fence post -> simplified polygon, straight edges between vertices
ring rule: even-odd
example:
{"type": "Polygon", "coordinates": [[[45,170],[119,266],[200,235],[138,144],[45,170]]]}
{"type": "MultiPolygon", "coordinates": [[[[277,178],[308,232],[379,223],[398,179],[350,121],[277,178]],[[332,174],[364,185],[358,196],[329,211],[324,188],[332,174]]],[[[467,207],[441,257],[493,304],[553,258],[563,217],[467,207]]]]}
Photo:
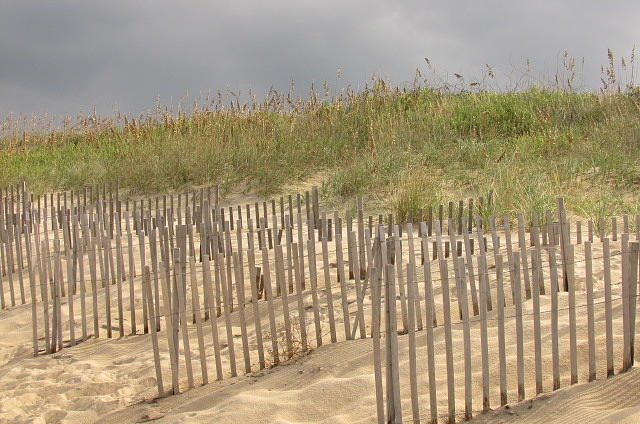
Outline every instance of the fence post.
{"type": "Polygon", "coordinates": [[[374,369],[376,393],[376,401],[378,424],[384,424],[385,420],[384,401],[381,362],[380,339],[381,298],[382,272],[377,273],[375,268],[382,270],[381,266],[382,256],[380,241],[379,237],[375,237],[373,246],[374,266],[366,270],[368,276],[370,280],[372,297],[372,335],[373,349],[374,369]]]}
{"type": "Polygon", "coordinates": [[[409,365],[412,413],[414,423],[420,422],[420,415],[418,399],[416,352],[416,308],[415,304],[416,296],[416,288],[414,284],[417,284],[415,276],[415,264],[411,256],[411,261],[408,265],[407,276],[407,290],[408,300],[407,304],[408,312],[408,326],[409,365]]]}
{"type": "Polygon", "coordinates": [[[382,278],[379,278],[378,275],[382,276],[382,273],[376,274],[376,267],[368,268],[371,276],[375,278],[372,282],[372,295],[373,299],[372,318],[372,335],[374,358],[374,366],[376,397],[376,401],[378,424],[383,424],[385,421],[383,384],[382,379],[381,359],[380,338],[381,299],[381,288],[382,278]]]}
{"type": "MultiPolygon", "coordinates": [[[[575,263],[574,246],[567,243],[565,253],[567,260],[566,266],[567,272],[566,276],[568,287],[569,329],[571,380],[572,385],[578,382],[577,342],[576,329],[576,310],[575,287],[575,263]]],[[[567,234],[563,232],[562,234],[567,234]]]]}
{"type": "Polygon", "coordinates": [[[638,264],[640,256],[640,242],[630,242],[630,284],[629,288],[630,290],[629,294],[630,322],[630,366],[632,366],[634,362],[635,331],[635,324],[637,299],[638,273],[638,264]]]}
{"type": "Polygon", "coordinates": [[[562,284],[563,291],[568,292],[569,290],[569,284],[567,270],[567,245],[572,243],[566,237],[567,232],[565,232],[566,222],[566,212],[564,204],[564,199],[560,197],[557,200],[558,217],[560,228],[560,242],[562,262],[563,277],[562,284]]]}
{"type": "MultiPolygon", "coordinates": [[[[558,336],[558,293],[559,289],[558,284],[558,275],[556,263],[556,255],[555,246],[550,245],[547,250],[548,255],[551,298],[551,326],[552,348],[552,372],[553,390],[556,390],[560,388],[559,353],[558,336]]],[[[605,297],[606,295],[606,287],[605,289],[605,297]]]]}
{"type": "Polygon", "coordinates": [[[314,229],[318,229],[319,217],[319,199],[318,188],[317,186],[313,186],[311,191],[312,197],[312,209],[313,223],[314,229]]]}
{"type": "MultiPolygon", "coordinates": [[[[158,394],[159,398],[164,396],[163,380],[162,377],[161,369],[157,331],[156,320],[160,320],[160,315],[156,316],[155,313],[150,313],[152,344],[154,360],[154,364],[158,394]]],[[[152,291],[151,288],[151,279],[149,266],[145,266],[143,273],[143,277],[142,286],[146,293],[146,300],[149,312],[154,310],[152,291]]]]}
{"type": "Polygon", "coordinates": [[[427,344],[427,368],[429,385],[430,413],[431,422],[437,422],[437,395],[435,381],[435,368],[433,334],[433,329],[437,324],[435,318],[435,310],[433,304],[433,295],[431,275],[431,263],[429,257],[429,240],[428,231],[430,231],[423,221],[421,227],[422,236],[421,241],[421,246],[424,253],[423,272],[425,280],[424,286],[425,300],[426,346],[427,344]]]}
{"type": "Polygon", "coordinates": [[[628,242],[628,234],[622,234],[623,272],[622,290],[623,302],[623,329],[624,333],[623,356],[623,371],[627,370],[633,365],[634,347],[633,349],[635,327],[634,323],[635,317],[635,300],[638,272],[638,242],[628,242]]]}
{"type": "MultiPolygon", "coordinates": [[[[385,319],[386,341],[386,359],[387,401],[387,423],[400,423],[402,420],[402,412],[400,398],[397,329],[395,281],[394,265],[390,264],[387,259],[385,269],[385,319]]],[[[392,236],[387,241],[387,255],[392,256],[395,241],[392,236]]]]}

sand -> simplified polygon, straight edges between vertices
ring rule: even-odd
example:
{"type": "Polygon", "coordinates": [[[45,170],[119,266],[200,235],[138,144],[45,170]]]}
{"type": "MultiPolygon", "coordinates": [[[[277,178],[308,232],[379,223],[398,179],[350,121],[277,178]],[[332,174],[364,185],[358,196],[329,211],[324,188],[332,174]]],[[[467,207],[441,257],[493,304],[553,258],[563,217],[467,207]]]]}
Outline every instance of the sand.
{"type": "Polygon", "coordinates": [[[552,394],[541,396],[531,401],[526,401],[508,408],[502,408],[496,411],[492,411],[477,418],[472,422],[485,423],[521,423],[526,424],[541,423],[612,423],[628,424],[640,422],[640,399],[637,394],[640,389],[640,370],[633,368],[627,372],[607,380],[596,381],[588,384],[583,384],[560,390],[552,394]]]}
{"type": "MultiPolygon", "coordinates": [[[[218,320],[225,379],[166,398],[156,399],[157,393],[150,336],[140,334],[117,338],[117,320],[113,321],[114,339],[89,339],[54,355],[31,356],[31,305],[23,305],[0,312],[0,423],[144,422],[152,420],[163,423],[193,422],[234,423],[376,423],[375,395],[371,339],[344,341],[329,345],[328,327],[323,326],[324,345],[303,356],[276,367],[233,378],[228,377],[229,364],[223,319],[218,320]]],[[[561,310],[559,321],[562,391],[485,414],[480,414],[482,399],[479,330],[478,322],[471,324],[474,414],[479,422],[625,422],[637,422],[640,402],[635,394],[640,383],[640,374],[635,370],[608,380],[565,388],[569,385],[568,360],[568,313],[561,310]]],[[[438,413],[446,416],[446,373],[443,328],[435,328],[438,413]]],[[[417,332],[419,390],[421,413],[424,423],[428,418],[428,389],[426,367],[425,331],[417,332]]],[[[524,315],[526,397],[532,397],[535,391],[532,318],[524,315]]],[[[492,311],[489,318],[491,405],[499,405],[497,354],[497,325],[492,311]]],[[[516,404],[515,347],[515,320],[509,317],[506,327],[509,403],[516,404]]],[[[462,325],[453,325],[456,395],[459,412],[464,400],[462,341],[462,325]]],[[[402,334],[399,338],[403,417],[411,417],[408,372],[408,336],[402,334]]],[[[583,308],[578,307],[579,382],[587,381],[587,336],[583,308]]],[[[542,314],[544,391],[551,391],[550,330],[549,314],[542,314]]],[[[598,379],[605,379],[604,342],[604,305],[596,304],[596,319],[598,379]]],[[[613,302],[615,371],[621,367],[622,330],[621,301],[613,302]]],[[[237,310],[232,316],[239,375],[243,369],[237,310]]],[[[166,339],[160,337],[165,389],[171,384],[166,339]]],[[[577,305],[584,305],[584,264],[577,263],[577,305]]],[[[215,378],[212,343],[207,322],[205,330],[210,380],[215,378]]],[[[596,303],[603,300],[601,265],[594,266],[596,303]]],[[[334,289],[338,333],[343,332],[338,289],[334,289]]],[[[613,297],[619,298],[619,266],[614,260],[613,297]]],[[[190,325],[192,354],[198,358],[194,325],[190,325]]],[[[355,298],[352,290],[349,294],[351,321],[355,316],[355,298]]],[[[541,297],[541,310],[550,310],[549,295],[541,297]]],[[[567,294],[559,293],[560,309],[567,307],[567,294]]],[[[522,304],[526,315],[532,312],[531,300],[522,304]]],[[[504,312],[507,317],[514,316],[513,306],[508,304],[504,312]]],[[[365,313],[370,317],[371,307],[368,297],[365,301],[365,313]]],[[[263,328],[268,322],[264,306],[261,310],[263,328]]],[[[250,346],[255,346],[255,332],[249,330],[250,346]]],[[[194,360],[194,371],[199,382],[199,364],[194,360]]],[[[247,309],[247,321],[253,320],[250,305],[247,309]]],[[[253,351],[251,359],[256,371],[257,357],[253,351]]],[[[307,309],[307,322],[311,324],[313,315],[307,309]]],[[[125,328],[129,328],[128,313],[125,309],[125,328]]],[[[289,306],[295,311],[296,303],[292,296],[289,306]]],[[[594,257],[602,256],[595,243],[594,257]]],[[[310,295],[305,295],[305,305],[311,305],[310,295]]],[[[311,326],[308,331],[313,342],[314,332],[311,326]]],[[[441,318],[442,310],[439,304],[436,311],[441,318]]],[[[326,307],[321,316],[326,324],[326,307]]],[[[434,293],[442,293],[436,283],[434,293]]]]}

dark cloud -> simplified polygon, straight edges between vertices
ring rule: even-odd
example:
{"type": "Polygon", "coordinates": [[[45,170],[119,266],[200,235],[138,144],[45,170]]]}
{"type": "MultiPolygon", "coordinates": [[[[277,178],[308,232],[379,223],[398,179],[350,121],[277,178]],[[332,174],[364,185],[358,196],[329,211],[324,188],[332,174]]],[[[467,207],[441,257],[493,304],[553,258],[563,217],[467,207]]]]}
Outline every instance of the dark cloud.
{"type": "Polygon", "coordinates": [[[616,0],[608,1],[453,1],[436,3],[413,0],[399,1],[233,1],[117,1],[101,2],[69,1],[43,2],[10,0],[0,4],[0,118],[9,114],[71,114],[96,108],[102,113],[109,113],[115,103],[124,112],[139,112],[152,107],[156,100],[172,104],[185,97],[195,98],[218,90],[253,91],[261,97],[271,85],[283,89],[294,80],[300,92],[306,90],[311,82],[329,81],[335,89],[345,85],[363,86],[372,74],[388,77],[396,82],[411,81],[416,67],[425,68],[424,56],[443,71],[458,72],[469,78],[479,74],[486,62],[495,66],[498,72],[507,77],[529,57],[537,75],[553,76],[565,49],[577,57],[584,57],[583,84],[597,89],[601,63],[605,63],[607,47],[628,55],[640,35],[635,19],[640,13],[640,3],[616,0]]]}

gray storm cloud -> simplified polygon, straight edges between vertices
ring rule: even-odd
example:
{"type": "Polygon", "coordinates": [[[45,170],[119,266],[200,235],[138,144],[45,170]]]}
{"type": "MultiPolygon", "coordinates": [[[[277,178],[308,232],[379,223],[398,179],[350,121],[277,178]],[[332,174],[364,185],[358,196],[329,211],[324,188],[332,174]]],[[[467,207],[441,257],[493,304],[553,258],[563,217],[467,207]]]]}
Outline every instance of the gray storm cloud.
{"type": "Polygon", "coordinates": [[[96,108],[100,114],[109,114],[115,104],[123,112],[136,113],[151,108],[157,99],[166,104],[222,90],[247,93],[249,88],[260,97],[272,86],[285,90],[293,79],[301,93],[312,83],[329,82],[336,90],[344,86],[362,87],[374,73],[399,83],[412,80],[416,68],[426,69],[425,56],[441,70],[466,75],[478,74],[486,62],[507,76],[529,59],[541,77],[555,74],[563,50],[584,59],[583,85],[598,88],[601,64],[606,62],[607,47],[627,56],[640,36],[635,20],[640,14],[640,3],[627,1],[467,1],[432,2],[418,1],[207,1],[117,1],[101,2],[69,1],[43,2],[14,0],[0,2],[0,119],[10,114],[71,114],[96,108]]]}

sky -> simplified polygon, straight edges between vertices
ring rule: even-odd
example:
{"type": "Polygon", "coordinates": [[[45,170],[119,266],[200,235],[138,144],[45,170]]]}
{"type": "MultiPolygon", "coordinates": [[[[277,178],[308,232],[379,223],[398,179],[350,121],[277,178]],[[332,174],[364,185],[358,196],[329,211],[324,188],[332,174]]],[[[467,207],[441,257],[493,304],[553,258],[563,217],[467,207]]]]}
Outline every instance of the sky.
{"type": "Polygon", "coordinates": [[[428,77],[427,57],[440,77],[455,79],[453,73],[462,74],[466,83],[480,77],[486,64],[491,65],[503,86],[519,80],[528,58],[532,68],[530,74],[543,79],[551,79],[561,65],[564,50],[577,59],[578,85],[588,89],[599,89],[601,64],[606,64],[608,48],[629,58],[633,46],[640,43],[640,2],[615,0],[465,1],[298,0],[244,1],[147,0],[71,1],[0,0],[0,121],[9,116],[74,115],[95,110],[102,115],[111,115],[115,109],[130,114],[144,113],[158,103],[173,105],[220,91],[246,94],[251,90],[260,100],[270,87],[287,90],[294,80],[297,93],[305,93],[313,82],[317,87],[326,81],[336,91],[348,86],[361,89],[374,74],[400,84],[411,84],[417,68],[428,77]]]}

